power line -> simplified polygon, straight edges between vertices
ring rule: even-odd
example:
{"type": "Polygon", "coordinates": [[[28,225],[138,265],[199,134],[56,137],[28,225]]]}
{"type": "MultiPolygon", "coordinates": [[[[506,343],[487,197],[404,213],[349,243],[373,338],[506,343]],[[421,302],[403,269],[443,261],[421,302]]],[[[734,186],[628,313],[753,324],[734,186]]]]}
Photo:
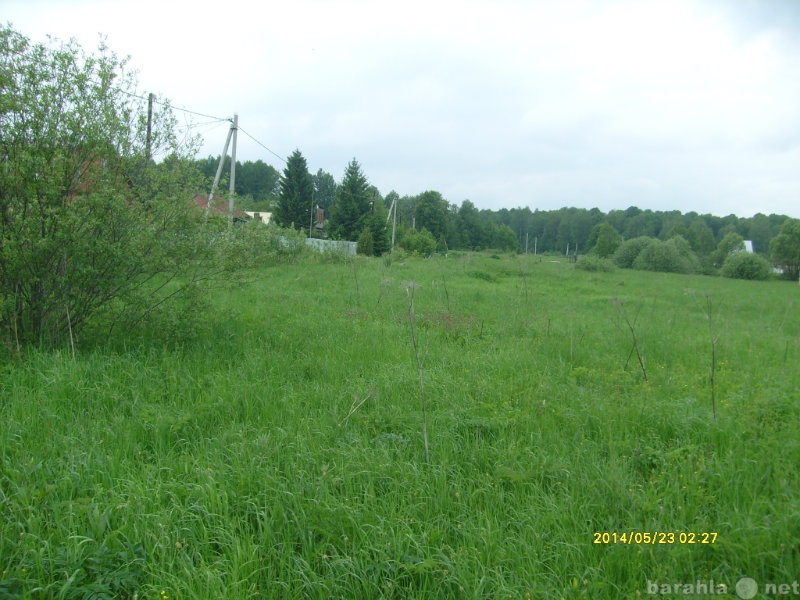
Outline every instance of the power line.
{"type": "MultiPolygon", "coordinates": [[[[176,106],[167,102],[163,102],[154,97],[153,102],[161,106],[165,106],[171,109],[213,120],[210,122],[199,124],[187,124],[187,129],[206,125],[210,125],[226,121],[233,122],[233,118],[223,118],[176,106]]],[[[236,128],[243,133],[258,145],[286,164],[287,159],[272,150],[240,126],[236,128]]],[[[121,88],[116,88],[120,91],[125,94],[147,102],[149,98],[125,90],[121,88]]]]}
{"type": "Polygon", "coordinates": [[[288,161],[285,157],[279,155],[264,145],[263,143],[256,139],[250,134],[246,131],[239,125],[238,129],[247,136],[253,141],[260,146],[278,158],[285,163],[288,161]]]}
{"type": "Polygon", "coordinates": [[[213,121],[208,121],[196,123],[186,123],[186,128],[196,128],[214,125],[214,126],[218,126],[227,120],[211,120],[213,121]]]}
{"type": "MultiPolygon", "coordinates": [[[[154,98],[153,102],[161,106],[165,106],[172,109],[214,120],[215,122],[228,121],[232,121],[232,118],[224,118],[203,113],[176,106],[168,102],[162,101],[155,97],[154,98]]],[[[121,88],[116,88],[122,93],[144,101],[148,101],[148,98],[132,92],[130,92],[121,88]]]]}
{"type": "Polygon", "coordinates": [[[232,121],[232,118],[224,118],[213,116],[183,108],[179,107],[173,105],[168,103],[160,102],[157,99],[155,102],[160,105],[169,107],[169,108],[180,111],[190,114],[200,116],[206,118],[212,119],[218,122],[223,121],[232,121]]]}

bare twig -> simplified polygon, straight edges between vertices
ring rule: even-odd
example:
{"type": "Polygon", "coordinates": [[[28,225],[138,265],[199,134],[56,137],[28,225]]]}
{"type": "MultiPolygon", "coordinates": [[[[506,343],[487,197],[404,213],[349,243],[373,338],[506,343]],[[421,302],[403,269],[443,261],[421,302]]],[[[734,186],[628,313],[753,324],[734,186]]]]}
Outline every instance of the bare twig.
{"type": "Polygon", "coordinates": [[[66,310],[66,314],[69,333],[71,352],[73,360],[75,359],[75,351],[73,334],[70,316],[69,307],[67,303],[66,310]]]}
{"type": "Polygon", "coordinates": [[[352,269],[356,287],[356,307],[360,309],[360,291],[358,277],[357,272],[356,261],[355,259],[351,262],[352,266],[352,269]]]}
{"type": "Polygon", "coordinates": [[[19,313],[17,295],[18,297],[18,284],[15,285],[14,304],[14,313],[13,317],[14,335],[15,342],[17,355],[19,356],[21,349],[19,340],[18,327],[18,321],[19,313]]]}
{"type": "MultiPolygon", "coordinates": [[[[75,352],[72,322],[69,307],[69,298],[68,294],[65,303],[67,323],[70,342],[71,354],[74,361],[75,358],[75,352]]],[[[61,268],[62,281],[66,281],[67,259],[65,252],[62,257],[61,268]]]]}
{"type": "Polygon", "coordinates": [[[714,334],[713,313],[713,305],[710,294],[706,292],[706,299],[705,312],[708,323],[711,351],[710,380],[712,411],[715,422],[717,421],[716,400],[716,391],[715,387],[716,379],[716,343],[721,333],[714,334]]]}
{"type": "Polygon", "coordinates": [[[528,274],[525,268],[524,269],[525,263],[522,261],[520,261],[520,272],[523,286],[524,296],[524,303],[527,308],[528,305],[528,274]]]}
{"type": "Polygon", "coordinates": [[[439,263],[439,268],[442,276],[441,279],[443,286],[447,305],[447,309],[448,313],[452,312],[451,302],[450,300],[449,291],[447,286],[447,282],[446,278],[445,271],[441,263],[439,263]]]}
{"type": "Polygon", "coordinates": [[[641,308],[637,312],[632,323],[629,318],[627,312],[624,307],[624,303],[617,298],[613,298],[612,302],[621,318],[625,321],[632,339],[632,347],[626,362],[626,368],[632,354],[635,352],[643,374],[644,380],[648,381],[647,373],[643,354],[640,349],[635,329],[636,322],[641,308]]]}
{"type": "Polygon", "coordinates": [[[348,420],[367,400],[373,396],[373,391],[375,390],[370,390],[368,394],[361,399],[357,398],[354,400],[347,415],[344,418],[338,425],[340,427],[345,424],[348,420]]]}

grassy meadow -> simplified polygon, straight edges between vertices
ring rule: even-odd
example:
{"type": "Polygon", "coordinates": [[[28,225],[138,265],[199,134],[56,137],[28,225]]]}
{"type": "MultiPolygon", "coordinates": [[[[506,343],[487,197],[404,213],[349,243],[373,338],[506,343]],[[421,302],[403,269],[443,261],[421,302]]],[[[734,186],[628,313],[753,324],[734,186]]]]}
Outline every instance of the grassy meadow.
{"type": "Polygon", "coordinates": [[[648,598],[655,584],[723,583],[731,596],[738,579],[751,576],[759,585],[759,597],[773,597],[764,585],[800,580],[800,290],[796,284],[624,271],[595,274],[547,257],[451,253],[449,257],[331,261],[310,258],[250,271],[247,282],[221,287],[193,309],[111,343],[78,345],[77,351],[30,351],[0,364],[0,598],[128,598],[149,599],[330,598],[648,598]],[[429,460],[422,439],[424,397],[429,460]]]}

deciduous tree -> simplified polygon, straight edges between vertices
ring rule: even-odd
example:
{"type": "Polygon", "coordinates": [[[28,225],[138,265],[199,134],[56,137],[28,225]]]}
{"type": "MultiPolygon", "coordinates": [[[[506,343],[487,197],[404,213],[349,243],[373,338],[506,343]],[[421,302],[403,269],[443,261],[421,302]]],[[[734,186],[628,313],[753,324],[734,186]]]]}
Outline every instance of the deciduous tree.
{"type": "Polygon", "coordinates": [[[740,251],[744,251],[744,240],[740,234],[732,232],[725,235],[718,245],[716,250],[711,255],[713,261],[716,267],[721,267],[724,263],[729,255],[740,251]]]}
{"type": "Polygon", "coordinates": [[[621,237],[614,227],[607,222],[603,222],[595,226],[589,239],[589,244],[592,245],[593,252],[602,258],[608,258],[613,255],[621,243],[621,237]]]}
{"type": "Polygon", "coordinates": [[[320,168],[313,177],[315,195],[314,200],[315,204],[327,211],[332,204],[336,196],[337,184],[333,176],[320,168]]]}
{"type": "Polygon", "coordinates": [[[434,237],[437,241],[443,238],[446,230],[447,222],[447,215],[448,203],[438,191],[425,191],[417,197],[415,205],[415,221],[417,229],[426,228],[434,237]]]}
{"type": "Polygon", "coordinates": [[[782,267],[786,276],[793,280],[797,279],[800,272],[800,219],[789,219],[783,223],[780,233],[770,242],[770,250],[773,262],[782,267]]]}

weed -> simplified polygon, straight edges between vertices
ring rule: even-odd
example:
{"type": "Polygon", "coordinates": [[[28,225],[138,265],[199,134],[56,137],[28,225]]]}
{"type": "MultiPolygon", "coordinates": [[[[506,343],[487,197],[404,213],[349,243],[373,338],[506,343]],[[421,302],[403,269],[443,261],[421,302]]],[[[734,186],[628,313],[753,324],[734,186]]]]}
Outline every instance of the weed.
{"type": "Polygon", "coordinates": [[[631,350],[625,364],[626,370],[631,356],[635,352],[645,381],[648,381],[648,378],[643,353],[640,349],[640,347],[635,328],[641,308],[640,306],[632,322],[629,318],[623,302],[616,298],[612,298],[612,303],[617,310],[619,316],[626,324],[631,336],[632,344],[631,350]]]}
{"type": "Polygon", "coordinates": [[[422,416],[422,430],[424,445],[426,463],[430,463],[430,457],[427,430],[427,412],[424,382],[424,374],[422,361],[420,354],[415,324],[414,295],[417,285],[413,282],[405,282],[405,287],[409,300],[408,319],[409,317],[409,331],[418,373],[418,379],[422,416]]]}
{"type": "Polygon", "coordinates": [[[716,423],[717,418],[716,387],[717,356],[716,351],[717,342],[721,333],[714,331],[714,316],[712,299],[710,294],[706,293],[705,297],[706,301],[704,309],[706,318],[708,323],[708,327],[710,342],[710,349],[711,353],[709,381],[710,385],[712,409],[713,417],[716,423]]]}

